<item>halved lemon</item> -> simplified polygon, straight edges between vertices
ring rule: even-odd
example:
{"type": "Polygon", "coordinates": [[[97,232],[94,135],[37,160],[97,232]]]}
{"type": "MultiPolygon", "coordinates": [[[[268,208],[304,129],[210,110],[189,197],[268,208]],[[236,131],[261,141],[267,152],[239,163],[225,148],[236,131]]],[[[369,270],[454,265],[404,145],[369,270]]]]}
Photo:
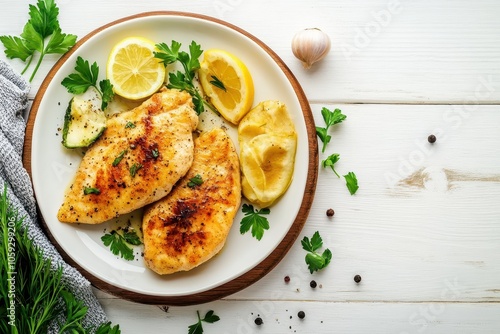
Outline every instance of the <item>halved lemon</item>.
{"type": "Polygon", "coordinates": [[[257,204],[263,207],[268,207],[287,190],[291,182],[294,169],[294,162],[297,142],[294,136],[286,137],[277,135],[265,134],[256,137],[246,144],[241,147],[240,156],[243,178],[242,189],[245,196],[248,200],[257,204]]]}
{"type": "Polygon", "coordinates": [[[160,89],[165,80],[165,67],[158,59],[154,57],[155,46],[154,42],[141,37],[129,37],[121,41],[114,46],[108,58],[107,67],[107,77],[110,81],[116,94],[128,99],[136,100],[148,97],[160,89]]]}
{"type": "Polygon", "coordinates": [[[244,63],[234,55],[226,51],[217,49],[209,49],[204,52],[204,57],[200,65],[199,76],[201,85],[205,93],[215,107],[226,120],[234,124],[238,124],[242,117],[249,111],[252,106],[254,98],[254,88],[252,76],[244,63]]]}
{"type": "Polygon", "coordinates": [[[284,103],[278,101],[268,100],[260,103],[244,116],[238,127],[238,140],[240,148],[240,166],[242,173],[242,191],[247,200],[262,207],[268,207],[286,192],[292,180],[293,176],[297,143],[297,136],[293,122],[284,103]]]}

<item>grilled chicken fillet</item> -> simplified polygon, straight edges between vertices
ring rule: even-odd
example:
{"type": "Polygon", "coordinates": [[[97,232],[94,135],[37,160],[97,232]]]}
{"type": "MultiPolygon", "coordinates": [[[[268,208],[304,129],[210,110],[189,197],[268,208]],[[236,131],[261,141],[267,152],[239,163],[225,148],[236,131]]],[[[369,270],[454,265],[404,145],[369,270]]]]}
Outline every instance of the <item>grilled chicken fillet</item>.
{"type": "Polygon", "coordinates": [[[63,203],[58,212],[58,218],[61,222],[97,224],[142,207],[163,197],[170,192],[175,183],[186,174],[192,163],[194,146],[193,133],[199,120],[193,108],[191,97],[187,92],[164,89],[134,109],[113,116],[107,121],[106,129],[99,139],[87,150],[77,171],[75,178],[65,194],[63,203]]]}
{"type": "Polygon", "coordinates": [[[232,142],[223,129],[215,129],[208,132],[204,132],[195,140],[194,159],[190,169],[167,197],[146,207],[143,219],[144,257],[146,265],[158,274],[169,274],[180,271],[187,271],[207,261],[219,252],[224,244],[241,201],[241,190],[239,160],[232,142]],[[201,184],[197,185],[192,181],[201,180],[201,184]]]}

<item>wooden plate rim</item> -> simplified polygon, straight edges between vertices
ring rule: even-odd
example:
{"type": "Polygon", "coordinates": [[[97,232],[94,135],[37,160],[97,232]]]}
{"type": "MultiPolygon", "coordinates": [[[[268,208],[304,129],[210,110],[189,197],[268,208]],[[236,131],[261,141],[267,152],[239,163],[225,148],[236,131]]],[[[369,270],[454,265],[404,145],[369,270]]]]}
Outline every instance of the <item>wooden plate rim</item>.
{"type": "Polygon", "coordinates": [[[35,119],[43,96],[54,75],[70,56],[90,38],[100,32],[110,27],[126,21],[151,16],[183,16],[206,20],[228,27],[251,39],[270,55],[279,66],[291,83],[300,103],[303,112],[307,130],[309,153],[308,171],[304,196],[298,213],[291,227],[285,237],[271,254],[252,269],[231,281],[209,290],[184,296],[156,296],[143,294],[119,288],[100,279],[91,274],[70,258],[55,240],[42,217],[39,210],[39,220],[46,234],[62,256],[64,260],[78,270],[97,288],[118,297],[132,301],[147,304],[178,306],[201,304],[220,299],[237,292],[257,282],[275,267],[287,253],[299,235],[307,219],[314,197],[318,173],[318,147],[316,137],[314,119],[306,96],[296,78],[287,66],[277,54],[259,39],[242,29],[225,21],[212,17],[200,14],[175,11],[151,11],[128,16],[111,22],[94,30],[78,41],[74,47],[59,59],[44,79],[33,101],[27,122],[23,154],[23,164],[32,178],[31,168],[32,138],[35,119]]]}

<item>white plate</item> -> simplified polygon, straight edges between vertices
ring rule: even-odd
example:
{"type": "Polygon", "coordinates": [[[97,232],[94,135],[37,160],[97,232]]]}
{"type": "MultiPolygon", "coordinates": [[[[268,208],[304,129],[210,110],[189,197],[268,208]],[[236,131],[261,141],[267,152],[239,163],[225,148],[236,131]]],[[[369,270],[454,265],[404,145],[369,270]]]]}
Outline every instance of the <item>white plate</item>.
{"type": "MultiPolygon", "coordinates": [[[[31,173],[38,205],[48,231],[60,250],[88,275],[91,282],[104,282],[123,291],[129,291],[143,296],[173,297],[191,295],[216,288],[250,271],[270,255],[291,230],[303,203],[308,177],[310,158],[308,131],[305,118],[310,112],[300,87],[281,60],[258,40],[239,29],[223,22],[193,14],[164,12],[145,14],[115,22],[90,34],[55,66],[35,100],[34,107],[38,107],[32,135],[31,158],[31,173]],[[76,225],[60,223],[55,216],[62,202],[64,192],[74,176],[81,158],[80,154],[64,148],[61,144],[64,113],[71,96],[60,83],[68,74],[73,73],[77,55],[100,65],[100,79],[104,78],[107,57],[112,47],[121,40],[132,35],[145,37],[157,42],[170,43],[173,39],[182,43],[182,50],[186,50],[193,39],[205,50],[211,48],[225,49],[241,58],[252,74],[255,86],[255,98],[254,105],[263,100],[276,99],[285,102],[295,123],[298,139],[294,177],[289,189],[277,204],[271,207],[271,212],[268,218],[271,226],[260,242],[252,237],[250,232],[243,235],[238,232],[243,215],[240,209],[223,250],[210,261],[189,272],[160,276],[145,267],[138,247],[135,261],[127,261],[113,255],[100,239],[104,230],[110,223],[99,225],[76,225]]],[[[289,247],[285,247],[280,256],[284,256],[289,247]]],[[[300,232],[303,221],[296,225],[300,232]]]]}

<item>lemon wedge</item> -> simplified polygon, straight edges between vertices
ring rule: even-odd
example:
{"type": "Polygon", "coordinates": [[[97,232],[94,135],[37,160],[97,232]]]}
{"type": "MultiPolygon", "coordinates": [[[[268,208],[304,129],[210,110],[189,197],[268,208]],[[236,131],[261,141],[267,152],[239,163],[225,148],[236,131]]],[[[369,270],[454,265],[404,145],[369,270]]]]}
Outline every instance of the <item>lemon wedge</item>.
{"type": "Polygon", "coordinates": [[[237,125],[241,119],[252,107],[254,98],[254,88],[252,76],[244,63],[234,55],[226,51],[217,49],[209,49],[204,52],[204,57],[200,65],[199,76],[200,82],[205,94],[209,97],[210,101],[225,119],[233,124],[237,125]]]}
{"type": "Polygon", "coordinates": [[[238,127],[238,138],[240,149],[240,163],[242,174],[242,191],[247,200],[262,207],[269,207],[286,192],[293,178],[297,140],[297,136],[293,122],[289,115],[285,105],[278,101],[264,101],[251,110],[241,121],[238,127]]]}
{"type": "Polygon", "coordinates": [[[148,97],[160,89],[165,80],[165,67],[158,59],[154,57],[155,45],[153,42],[141,37],[129,37],[121,41],[114,46],[108,58],[107,65],[107,77],[113,86],[114,93],[127,99],[136,100],[148,97]]]}

